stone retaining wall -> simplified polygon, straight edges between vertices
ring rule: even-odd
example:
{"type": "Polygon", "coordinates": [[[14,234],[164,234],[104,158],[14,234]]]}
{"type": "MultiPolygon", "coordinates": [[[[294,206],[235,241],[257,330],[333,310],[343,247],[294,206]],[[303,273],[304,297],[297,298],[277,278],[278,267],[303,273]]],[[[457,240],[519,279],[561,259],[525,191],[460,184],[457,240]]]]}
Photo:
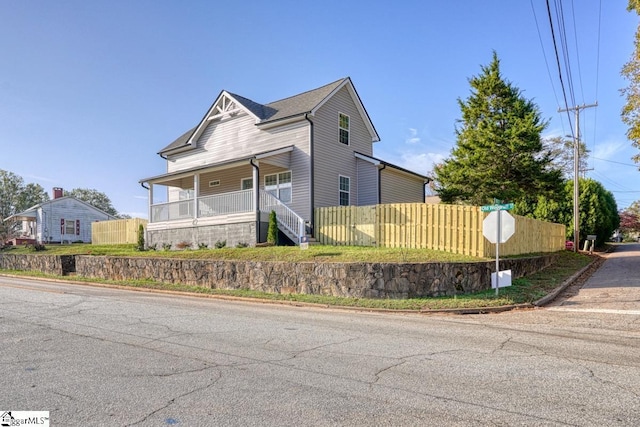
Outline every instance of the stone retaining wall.
{"type": "MultiPolygon", "coordinates": [[[[306,262],[297,263],[277,262],[225,261],[92,256],[76,256],[76,271],[78,276],[119,280],[150,280],[168,283],[179,283],[217,289],[247,289],[278,293],[315,294],[350,297],[391,298],[429,297],[469,293],[490,288],[490,275],[495,267],[495,261],[462,263],[320,263],[306,262]]],[[[513,279],[538,271],[552,263],[553,255],[530,258],[501,260],[501,269],[511,269],[513,279]]]]}
{"type": "Polygon", "coordinates": [[[0,253],[0,269],[28,271],[39,271],[47,274],[60,275],[60,276],[75,272],[75,263],[76,257],[73,255],[39,255],[21,254],[17,255],[0,253]]]}

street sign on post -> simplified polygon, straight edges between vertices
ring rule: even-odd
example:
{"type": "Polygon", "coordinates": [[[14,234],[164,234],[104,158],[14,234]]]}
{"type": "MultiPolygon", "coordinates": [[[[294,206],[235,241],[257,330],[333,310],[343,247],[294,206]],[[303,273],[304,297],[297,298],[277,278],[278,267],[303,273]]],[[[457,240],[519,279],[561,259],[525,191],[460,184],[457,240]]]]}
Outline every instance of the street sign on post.
{"type": "Polygon", "coordinates": [[[487,205],[481,206],[481,211],[484,212],[488,212],[504,210],[510,210],[514,208],[514,204],[512,203],[509,203],[505,204],[499,204],[487,205]]]}
{"type": "Polygon", "coordinates": [[[515,218],[505,211],[492,211],[483,221],[483,235],[488,239],[490,243],[504,243],[515,233],[515,218]],[[500,230],[497,229],[500,225],[500,230]]]}
{"type": "Polygon", "coordinates": [[[495,282],[496,296],[498,295],[500,286],[499,253],[499,247],[500,243],[504,243],[515,233],[515,219],[505,210],[513,208],[513,203],[501,205],[496,204],[482,207],[483,211],[490,211],[489,215],[483,220],[483,235],[492,243],[496,244],[496,271],[495,282]],[[506,207],[502,210],[500,207],[506,207]],[[497,206],[499,208],[492,209],[497,206]]]}

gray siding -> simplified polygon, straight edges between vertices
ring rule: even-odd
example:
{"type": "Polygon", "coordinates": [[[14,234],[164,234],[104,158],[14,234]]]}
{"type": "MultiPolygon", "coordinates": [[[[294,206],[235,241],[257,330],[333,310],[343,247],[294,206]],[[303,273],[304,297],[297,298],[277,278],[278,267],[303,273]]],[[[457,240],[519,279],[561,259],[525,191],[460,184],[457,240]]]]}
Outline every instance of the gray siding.
{"type": "MultiPolygon", "coordinates": [[[[253,118],[246,114],[241,114],[232,119],[210,123],[197,142],[197,148],[168,159],[168,172],[174,172],[190,168],[229,161],[276,149],[293,146],[293,151],[260,160],[260,189],[264,184],[264,175],[278,171],[292,170],[292,201],[289,205],[296,213],[310,221],[310,183],[309,124],[306,120],[270,129],[258,129],[253,118]]],[[[225,169],[214,172],[203,173],[200,178],[201,195],[207,195],[240,190],[240,179],[252,177],[252,166],[247,162],[247,166],[225,169]],[[220,179],[221,183],[219,187],[209,187],[209,180],[220,179]]],[[[169,201],[177,200],[177,191],[169,191],[169,201]]],[[[189,185],[188,178],[183,183],[189,185]]]]}
{"type": "Polygon", "coordinates": [[[298,122],[273,129],[259,129],[252,117],[246,114],[241,114],[233,118],[220,121],[214,121],[209,124],[197,141],[196,148],[169,158],[167,172],[174,172],[190,168],[219,163],[252,156],[256,154],[289,146],[294,146],[308,153],[308,122],[304,121],[298,122]]]}
{"type": "Polygon", "coordinates": [[[372,140],[363,120],[346,87],[343,88],[324,104],[317,112],[314,118],[314,125],[315,201],[315,207],[334,206],[339,205],[338,175],[351,176],[351,204],[357,204],[358,185],[356,161],[353,151],[372,156],[372,140]],[[346,145],[339,142],[339,113],[347,114],[350,119],[350,145],[346,145]]]}
{"type": "Polygon", "coordinates": [[[378,167],[371,163],[360,159],[356,159],[357,169],[358,192],[357,193],[357,205],[362,206],[378,204],[378,167]]]}
{"type": "Polygon", "coordinates": [[[381,171],[381,199],[380,203],[384,204],[391,203],[423,203],[425,199],[424,192],[424,187],[423,180],[387,167],[381,171]]]}

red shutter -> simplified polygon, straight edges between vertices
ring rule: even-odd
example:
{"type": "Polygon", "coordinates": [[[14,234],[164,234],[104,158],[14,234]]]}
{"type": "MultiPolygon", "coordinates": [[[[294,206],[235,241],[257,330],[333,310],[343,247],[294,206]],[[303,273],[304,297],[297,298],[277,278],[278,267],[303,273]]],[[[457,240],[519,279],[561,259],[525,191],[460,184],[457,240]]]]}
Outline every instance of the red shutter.
{"type": "Polygon", "coordinates": [[[76,235],[80,236],[80,220],[76,220],[76,235]]]}
{"type": "Polygon", "coordinates": [[[59,221],[61,222],[60,227],[61,225],[61,235],[64,235],[65,233],[65,221],[66,220],[62,219],[59,221]]]}

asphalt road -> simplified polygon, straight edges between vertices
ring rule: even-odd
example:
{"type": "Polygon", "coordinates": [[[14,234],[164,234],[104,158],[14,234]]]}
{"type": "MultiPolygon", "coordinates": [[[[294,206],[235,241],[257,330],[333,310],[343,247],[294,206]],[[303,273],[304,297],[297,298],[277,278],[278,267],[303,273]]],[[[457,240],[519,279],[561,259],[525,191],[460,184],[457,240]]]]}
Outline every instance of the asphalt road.
{"type": "Polygon", "coordinates": [[[224,301],[0,277],[0,410],[50,410],[52,426],[223,426],[445,425],[634,426],[640,425],[640,313],[622,310],[601,312],[540,309],[488,315],[458,316],[377,314],[224,301]]]}

